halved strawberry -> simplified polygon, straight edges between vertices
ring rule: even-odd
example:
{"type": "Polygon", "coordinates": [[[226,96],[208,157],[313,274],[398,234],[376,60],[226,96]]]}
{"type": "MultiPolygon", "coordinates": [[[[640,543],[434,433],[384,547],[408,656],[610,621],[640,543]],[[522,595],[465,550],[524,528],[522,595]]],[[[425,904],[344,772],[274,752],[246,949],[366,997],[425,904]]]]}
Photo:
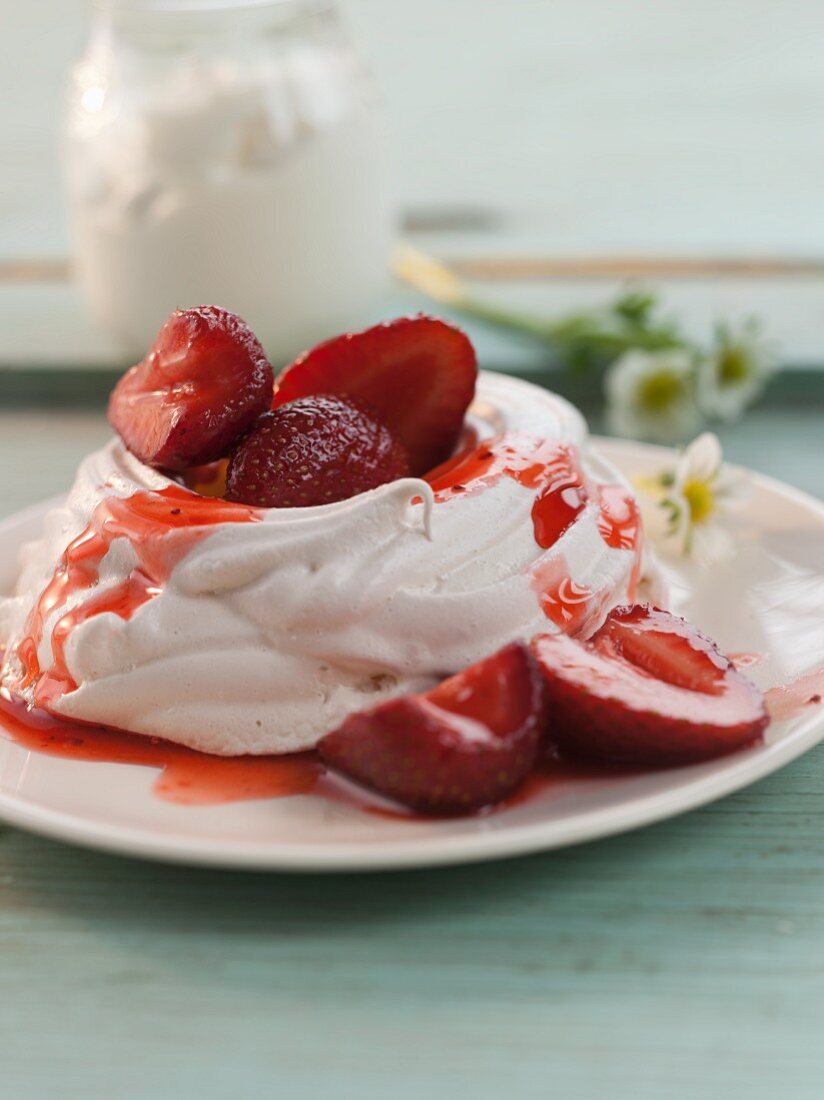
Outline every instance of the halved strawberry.
{"type": "Polygon", "coordinates": [[[274,375],[263,349],[249,327],[239,317],[213,305],[174,311],[160,329],[146,358],[127,372],[116,385],[109,402],[108,418],[130,451],[143,462],[158,469],[177,471],[225,458],[234,442],[270,407],[274,375]]]}
{"type": "Polygon", "coordinates": [[[303,507],[338,502],[409,474],[408,457],[386,427],[350,400],[328,395],[318,395],[297,400],[263,415],[236,447],[228,464],[226,500],[262,507],[303,507]]]}
{"type": "Polygon", "coordinates": [[[447,680],[427,694],[403,696],[347,718],[342,725],[319,743],[321,758],[350,777],[414,809],[437,814],[467,813],[501,800],[521,783],[535,763],[541,737],[543,702],[541,678],[526,647],[517,642],[447,680]]]}
{"type": "Polygon", "coordinates": [[[531,645],[547,684],[548,726],[550,737],[561,752],[604,762],[661,766],[685,764],[726,754],[758,740],[769,722],[762,695],[706,637],[684,620],[657,609],[639,605],[613,610],[603,626],[588,642],[580,643],[563,634],[538,636],[531,645]]]}
{"type": "Polygon", "coordinates": [[[477,374],[477,361],[471,342],[461,330],[441,320],[421,315],[387,322],[358,333],[347,333],[322,343],[285,368],[276,381],[273,408],[307,395],[332,393],[352,397],[366,403],[389,428],[408,453],[413,475],[423,474],[449,457],[459,440],[467,408],[473,399],[477,374]]]}

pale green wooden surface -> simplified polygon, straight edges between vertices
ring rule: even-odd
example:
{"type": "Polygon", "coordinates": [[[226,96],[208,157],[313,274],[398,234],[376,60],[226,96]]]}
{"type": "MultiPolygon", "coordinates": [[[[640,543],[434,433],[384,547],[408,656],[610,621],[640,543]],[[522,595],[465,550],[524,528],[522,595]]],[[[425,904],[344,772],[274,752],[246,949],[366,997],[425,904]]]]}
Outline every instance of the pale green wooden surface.
{"type": "MultiPolygon", "coordinates": [[[[370,877],[258,876],[168,868],[82,852],[8,828],[0,828],[0,1095],[5,1100],[60,1097],[70,1100],[214,1100],[239,1096],[383,1098],[612,1097],[630,1098],[821,1097],[824,1074],[824,747],[753,788],[696,813],[637,833],[565,852],[479,867],[370,877]]],[[[0,469],[5,470],[2,513],[64,488],[80,455],[107,434],[100,412],[57,413],[23,409],[0,414],[0,469]]],[[[726,436],[730,454],[824,496],[821,456],[822,397],[792,398],[780,386],[767,405],[726,436]]]]}

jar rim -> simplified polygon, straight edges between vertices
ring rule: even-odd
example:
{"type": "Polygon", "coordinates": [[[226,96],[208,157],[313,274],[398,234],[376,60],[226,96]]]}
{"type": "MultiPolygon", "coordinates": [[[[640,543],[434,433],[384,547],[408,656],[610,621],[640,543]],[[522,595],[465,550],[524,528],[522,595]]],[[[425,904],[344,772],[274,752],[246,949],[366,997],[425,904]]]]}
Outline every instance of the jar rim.
{"type": "Polygon", "coordinates": [[[275,8],[320,8],[334,6],[335,0],[95,0],[95,6],[104,10],[127,13],[176,16],[190,14],[227,13],[233,11],[251,10],[268,7],[275,8]]]}

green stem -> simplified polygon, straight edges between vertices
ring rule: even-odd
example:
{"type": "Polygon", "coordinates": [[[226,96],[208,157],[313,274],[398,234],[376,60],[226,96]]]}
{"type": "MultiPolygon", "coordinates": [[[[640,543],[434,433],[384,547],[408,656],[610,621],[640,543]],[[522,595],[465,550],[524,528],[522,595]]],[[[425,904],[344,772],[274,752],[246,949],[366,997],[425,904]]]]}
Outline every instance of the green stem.
{"type": "Polygon", "coordinates": [[[454,305],[458,311],[491,327],[530,337],[551,348],[569,365],[587,367],[608,362],[628,350],[635,348],[650,351],[689,346],[672,323],[654,322],[646,318],[639,320],[629,319],[613,308],[606,311],[574,314],[555,321],[548,321],[529,313],[495,305],[473,297],[466,297],[454,305]]]}
{"type": "Polygon", "coordinates": [[[459,312],[497,329],[504,329],[522,335],[527,335],[546,343],[553,343],[551,324],[537,317],[521,311],[512,310],[473,298],[464,298],[453,307],[459,312]]]}

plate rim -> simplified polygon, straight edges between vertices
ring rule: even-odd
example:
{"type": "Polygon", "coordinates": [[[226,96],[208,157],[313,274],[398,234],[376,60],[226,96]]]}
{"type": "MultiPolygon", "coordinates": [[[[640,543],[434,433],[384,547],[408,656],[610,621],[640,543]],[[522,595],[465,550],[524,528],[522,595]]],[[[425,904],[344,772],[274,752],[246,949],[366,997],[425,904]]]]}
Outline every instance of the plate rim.
{"type": "MultiPolygon", "coordinates": [[[[480,831],[473,835],[418,838],[391,842],[385,849],[352,841],[334,845],[243,841],[152,835],[137,827],[117,825],[104,826],[0,791],[0,818],[8,824],[54,840],[112,854],[176,864],[251,871],[322,872],[360,872],[419,869],[490,861],[564,848],[612,836],[681,815],[756,783],[801,756],[824,739],[824,709],[811,713],[806,722],[779,742],[744,750],[728,758],[729,765],[709,775],[702,775],[708,764],[672,770],[683,776],[695,770],[695,778],[676,787],[636,797],[626,803],[595,809],[577,817],[480,831]]],[[[785,497],[815,514],[824,529],[824,501],[772,477],[743,467],[756,485],[785,497]]],[[[671,448],[595,436],[591,441],[606,458],[620,465],[634,454],[662,458],[672,454],[671,448]]],[[[0,520],[0,534],[6,534],[40,516],[65,498],[65,494],[26,507],[0,520]]]]}

